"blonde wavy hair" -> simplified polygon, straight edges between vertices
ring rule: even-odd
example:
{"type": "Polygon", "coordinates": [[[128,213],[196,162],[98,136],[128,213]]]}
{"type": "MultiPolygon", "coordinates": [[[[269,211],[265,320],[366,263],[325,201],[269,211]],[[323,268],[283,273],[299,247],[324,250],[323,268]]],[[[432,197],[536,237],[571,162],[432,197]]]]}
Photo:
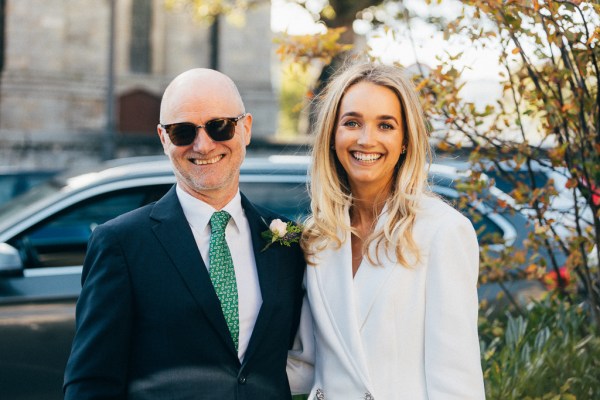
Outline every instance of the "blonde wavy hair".
{"type": "Polygon", "coordinates": [[[312,152],[312,162],[309,187],[312,214],[305,222],[301,243],[309,264],[314,264],[312,256],[332,244],[338,249],[346,238],[337,235],[357,232],[347,223],[346,216],[349,212],[353,202],[346,174],[339,161],[333,148],[340,104],[344,95],[350,87],[360,82],[368,82],[386,87],[395,92],[400,102],[404,129],[404,143],[407,151],[399,158],[392,184],[391,193],[385,202],[389,217],[382,226],[363,239],[363,250],[370,262],[375,263],[369,251],[371,242],[376,242],[375,261],[380,265],[379,252],[382,245],[387,252],[393,248],[398,262],[408,268],[419,259],[418,247],[413,239],[412,232],[416,216],[418,199],[424,194],[428,194],[427,175],[431,151],[423,112],[414,86],[399,68],[375,63],[354,63],[344,67],[334,75],[317,101],[318,116],[314,128],[315,140],[312,152]]]}

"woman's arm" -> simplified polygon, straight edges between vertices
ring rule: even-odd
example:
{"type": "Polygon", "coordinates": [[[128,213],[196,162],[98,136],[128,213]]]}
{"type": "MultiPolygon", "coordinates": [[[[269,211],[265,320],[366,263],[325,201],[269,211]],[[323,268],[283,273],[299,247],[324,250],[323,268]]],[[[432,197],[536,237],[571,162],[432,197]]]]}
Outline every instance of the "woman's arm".
{"type": "Polygon", "coordinates": [[[425,362],[427,389],[429,400],[452,400],[484,399],[485,395],[482,375],[478,331],[478,308],[477,285],[479,266],[479,249],[475,231],[470,221],[456,211],[439,220],[440,225],[432,239],[428,262],[428,273],[426,289],[425,332],[425,362]]]}
{"type": "Polygon", "coordinates": [[[303,301],[300,321],[298,331],[296,335],[292,349],[288,353],[287,367],[286,369],[292,394],[306,394],[310,392],[314,379],[315,345],[312,314],[311,314],[307,296],[305,293],[303,301]]]}

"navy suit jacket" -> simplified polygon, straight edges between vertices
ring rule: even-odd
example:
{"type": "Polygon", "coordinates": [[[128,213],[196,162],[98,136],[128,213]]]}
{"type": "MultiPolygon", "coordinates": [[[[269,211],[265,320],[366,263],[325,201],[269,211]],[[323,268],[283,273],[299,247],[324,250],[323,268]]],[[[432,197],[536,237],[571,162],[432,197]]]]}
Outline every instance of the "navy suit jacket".
{"type": "Polygon", "coordinates": [[[173,187],[164,197],[157,202],[133,211],[97,227],[91,237],[82,275],[82,290],[77,306],[76,333],[65,373],[65,400],[104,399],[211,399],[278,400],[291,398],[286,372],[287,351],[291,344],[297,327],[302,299],[302,281],[305,265],[302,253],[297,243],[289,247],[274,244],[265,251],[261,251],[266,243],[260,236],[271,220],[280,216],[253,205],[242,194],[242,204],[250,226],[259,283],[263,301],[243,362],[239,361],[215,292],[191,231],[173,187]]]}

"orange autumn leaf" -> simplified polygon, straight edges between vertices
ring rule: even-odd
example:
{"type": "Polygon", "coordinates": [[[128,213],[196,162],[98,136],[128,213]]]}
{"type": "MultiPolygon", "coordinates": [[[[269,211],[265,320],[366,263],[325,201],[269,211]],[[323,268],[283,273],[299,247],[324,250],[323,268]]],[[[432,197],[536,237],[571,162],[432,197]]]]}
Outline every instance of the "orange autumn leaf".
{"type": "Polygon", "coordinates": [[[564,104],[561,109],[563,113],[564,112],[565,112],[574,108],[574,105],[572,104],[564,104]]]}
{"type": "Polygon", "coordinates": [[[429,80],[430,79],[423,79],[416,87],[416,91],[419,92],[428,84],[429,80]]]}
{"type": "Polygon", "coordinates": [[[569,178],[566,183],[565,186],[566,188],[571,189],[577,186],[577,180],[574,178],[569,178]]]}
{"type": "Polygon", "coordinates": [[[560,148],[549,149],[548,151],[548,155],[551,160],[559,160],[564,159],[566,148],[564,147],[558,147],[560,148]]]}
{"type": "Polygon", "coordinates": [[[524,263],[526,259],[526,253],[523,251],[517,251],[513,253],[513,260],[518,263],[524,263]]]}
{"type": "Polygon", "coordinates": [[[451,148],[450,147],[446,142],[442,141],[443,142],[438,143],[438,149],[442,151],[447,151],[451,148]]]}
{"type": "Polygon", "coordinates": [[[533,274],[537,272],[538,266],[535,264],[530,264],[530,265],[526,267],[525,272],[528,274],[533,274]]]}

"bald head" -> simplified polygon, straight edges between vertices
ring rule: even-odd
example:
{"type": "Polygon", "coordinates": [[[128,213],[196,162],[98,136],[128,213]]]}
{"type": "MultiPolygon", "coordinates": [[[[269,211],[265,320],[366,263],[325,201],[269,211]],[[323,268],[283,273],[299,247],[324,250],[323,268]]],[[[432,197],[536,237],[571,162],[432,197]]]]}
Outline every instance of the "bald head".
{"type": "Polygon", "coordinates": [[[234,198],[238,191],[240,169],[251,139],[252,115],[245,112],[243,103],[234,82],[222,73],[208,69],[192,69],[179,75],[168,85],[161,102],[160,123],[156,128],[165,153],[171,161],[178,185],[189,194],[211,205],[218,210],[234,198]],[[183,123],[196,126],[194,137],[191,131],[181,127],[183,123]],[[176,141],[181,135],[185,136],[184,141],[176,141]],[[168,128],[163,125],[176,124],[174,128],[168,128]],[[222,124],[224,118],[227,122],[222,124]]]}
{"type": "MultiPolygon", "coordinates": [[[[223,105],[228,104],[228,108],[235,109],[231,115],[237,115],[244,112],[244,105],[238,90],[234,82],[227,76],[215,70],[200,68],[196,68],[184,72],[173,79],[164,92],[161,103],[160,112],[160,122],[164,124],[168,123],[179,122],[171,120],[172,116],[180,109],[192,105],[212,107],[222,104],[223,105]]],[[[219,117],[229,116],[228,114],[221,114],[219,117]]],[[[223,113],[227,113],[229,110],[223,110],[223,113]]]]}

